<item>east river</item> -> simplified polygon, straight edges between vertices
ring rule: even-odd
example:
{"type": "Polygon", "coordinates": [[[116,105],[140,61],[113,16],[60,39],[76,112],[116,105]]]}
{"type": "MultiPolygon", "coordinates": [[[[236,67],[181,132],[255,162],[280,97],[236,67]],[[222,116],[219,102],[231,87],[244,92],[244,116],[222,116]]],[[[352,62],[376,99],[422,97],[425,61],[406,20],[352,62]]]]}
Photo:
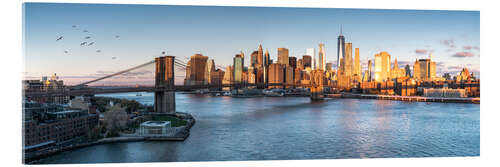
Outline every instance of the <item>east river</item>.
{"type": "MultiPolygon", "coordinates": [[[[176,111],[192,113],[197,122],[191,130],[191,135],[183,142],[164,142],[156,141],[120,143],[97,145],[60,153],[37,162],[42,164],[61,163],[92,163],[198,161],[275,160],[310,159],[368,158],[403,157],[438,157],[461,156],[480,156],[480,105],[476,104],[408,102],[397,101],[360,99],[333,99],[312,103],[308,97],[268,97],[246,98],[216,97],[176,93],[176,111]]],[[[133,99],[145,104],[153,104],[153,94],[147,92],[137,97],[135,93],[100,95],[113,97],[133,99]]]]}

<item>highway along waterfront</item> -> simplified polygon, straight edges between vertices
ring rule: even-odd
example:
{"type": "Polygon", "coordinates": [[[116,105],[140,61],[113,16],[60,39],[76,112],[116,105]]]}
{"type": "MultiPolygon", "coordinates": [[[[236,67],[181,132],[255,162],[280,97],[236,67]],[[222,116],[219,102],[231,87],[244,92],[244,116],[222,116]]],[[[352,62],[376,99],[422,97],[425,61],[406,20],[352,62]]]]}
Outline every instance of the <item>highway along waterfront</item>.
{"type": "MultiPolygon", "coordinates": [[[[86,147],[64,152],[42,159],[36,163],[49,164],[73,163],[142,162],[203,161],[254,160],[328,159],[347,158],[439,157],[460,156],[480,156],[480,105],[463,103],[441,103],[413,102],[367,99],[331,99],[312,103],[309,97],[268,97],[238,98],[176,93],[176,111],[191,113],[196,120],[196,125],[191,128],[190,136],[184,142],[146,141],[105,144],[86,147]]],[[[153,94],[145,92],[140,97],[133,93],[98,95],[120,98],[132,99],[144,104],[153,104],[153,94]]]]}

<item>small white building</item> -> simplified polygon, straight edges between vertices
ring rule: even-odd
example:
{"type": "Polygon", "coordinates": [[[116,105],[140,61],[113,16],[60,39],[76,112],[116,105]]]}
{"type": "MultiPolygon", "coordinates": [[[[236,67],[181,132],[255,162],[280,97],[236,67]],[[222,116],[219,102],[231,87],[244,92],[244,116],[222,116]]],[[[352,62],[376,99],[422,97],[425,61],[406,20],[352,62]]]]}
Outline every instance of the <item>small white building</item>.
{"type": "Polygon", "coordinates": [[[148,122],[141,123],[140,126],[139,130],[139,134],[143,136],[162,136],[173,135],[174,132],[175,134],[175,129],[171,127],[171,122],[169,121],[146,121],[148,122]]]}

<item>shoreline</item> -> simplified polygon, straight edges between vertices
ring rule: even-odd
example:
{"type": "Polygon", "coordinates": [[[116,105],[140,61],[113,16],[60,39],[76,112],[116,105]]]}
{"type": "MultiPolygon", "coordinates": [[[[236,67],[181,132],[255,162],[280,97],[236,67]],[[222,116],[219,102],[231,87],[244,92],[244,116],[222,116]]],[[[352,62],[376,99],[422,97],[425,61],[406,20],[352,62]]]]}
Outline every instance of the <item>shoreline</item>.
{"type": "MultiPolygon", "coordinates": [[[[480,97],[471,97],[459,98],[437,97],[411,96],[387,95],[369,94],[349,93],[341,92],[343,93],[328,94],[324,94],[324,98],[329,98],[333,99],[338,98],[364,99],[385,100],[401,101],[414,102],[429,102],[450,103],[461,103],[480,104],[480,97]]],[[[284,96],[280,96],[258,95],[249,95],[227,96],[234,98],[247,98],[268,97],[311,97],[308,95],[301,95],[293,94],[289,95],[285,94],[284,96]]]]}
{"type": "Polygon", "coordinates": [[[181,142],[187,139],[190,134],[190,130],[194,125],[196,121],[190,114],[178,112],[182,116],[178,116],[188,121],[188,122],[183,132],[179,132],[180,135],[159,137],[151,136],[123,136],[107,138],[100,139],[96,141],[83,143],[64,147],[57,149],[41,153],[33,153],[36,155],[32,155],[28,158],[24,152],[23,154],[23,164],[36,164],[37,161],[66,151],[76,150],[81,148],[93,146],[105,144],[109,144],[125,142],[131,142],[154,141],[164,141],[181,142]]]}
{"type": "Polygon", "coordinates": [[[366,94],[346,93],[343,93],[339,94],[330,94],[326,95],[327,97],[342,98],[364,99],[386,100],[400,101],[417,102],[430,102],[451,103],[463,103],[480,104],[480,97],[470,98],[456,98],[436,97],[432,97],[414,96],[410,96],[388,95],[382,95],[366,94]]]}

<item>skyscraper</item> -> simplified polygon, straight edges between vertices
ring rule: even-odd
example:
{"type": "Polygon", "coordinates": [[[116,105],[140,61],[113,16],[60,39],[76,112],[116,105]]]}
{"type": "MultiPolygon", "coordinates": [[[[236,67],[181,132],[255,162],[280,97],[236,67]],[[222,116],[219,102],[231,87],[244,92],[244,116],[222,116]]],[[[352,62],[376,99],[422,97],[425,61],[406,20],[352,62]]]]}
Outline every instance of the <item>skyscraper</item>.
{"type": "Polygon", "coordinates": [[[266,51],[264,55],[264,63],[263,61],[265,67],[266,66],[267,66],[271,64],[270,61],[270,56],[267,48],[266,51]]]}
{"type": "Polygon", "coordinates": [[[254,67],[258,66],[258,51],[253,51],[250,56],[251,60],[250,61],[250,66],[254,67]]]}
{"type": "Polygon", "coordinates": [[[337,49],[338,47],[337,56],[337,69],[340,69],[339,71],[345,71],[342,69],[339,68],[341,68],[341,64],[340,60],[344,58],[345,56],[345,40],[343,35],[342,34],[342,26],[340,29],[340,35],[338,36],[338,40],[337,49]]]}
{"type": "Polygon", "coordinates": [[[371,81],[372,79],[372,69],[373,65],[371,60],[368,60],[368,69],[367,67],[368,71],[368,81],[371,81]]]}
{"type": "Polygon", "coordinates": [[[269,71],[269,66],[271,63],[270,56],[267,48],[266,51],[264,55],[263,66],[264,66],[263,73],[263,81],[264,83],[268,83],[269,73],[268,75],[269,71]]]}
{"type": "Polygon", "coordinates": [[[324,45],[325,44],[321,43],[319,45],[319,52],[318,56],[319,60],[319,69],[324,70],[322,71],[326,71],[326,58],[324,45]]]}
{"type": "Polygon", "coordinates": [[[234,70],[233,75],[234,73],[233,82],[236,83],[241,83],[243,80],[243,75],[244,61],[244,57],[243,53],[239,53],[241,54],[236,54],[234,58],[233,59],[233,66],[234,70]]]}
{"type": "Polygon", "coordinates": [[[211,80],[212,76],[211,78],[212,72],[216,71],[215,70],[215,64],[213,59],[208,59],[207,61],[205,73],[205,83],[210,84],[211,82],[211,80]]]}
{"type": "Polygon", "coordinates": [[[262,67],[264,65],[263,56],[263,49],[261,43],[258,48],[257,63],[259,67],[262,67]]]}
{"type": "Polygon", "coordinates": [[[417,79],[424,80],[431,80],[435,78],[436,74],[436,63],[432,61],[430,60],[432,59],[418,59],[420,60],[416,60],[415,63],[413,70],[414,74],[413,77],[417,79]]]}
{"type": "Polygon", "coordinates": [[[297,68],[297,58],[295,57],[291,57],[287,58],[289,59],[289,66],[293,68],[293,69],[297,68]]]}
{"type": "Polygon", "coordinates": [[[206,64],[207,64],[208,57],[201,54],[196,54],[192,56],[191,57],[188,63],[189,72],[186,70],[187,73],[189,73],[189,78],[187,76],[187,82],[185,82],[185,84],[192,85],[200,85],[206,82],[205,79],[206,64]]]}
{"type": "Polygon", "coordinates": [[[312,57],[312,63],[311,61],[312,65],[311,63],[312,66],[311,67],[313,70],[316,69],[317,64],[316,63],[315,49],[313,48],[307,48],[306,51],[306,55],[308,55],[312,57]]]}
{"type": "MultiPolygon", "coordinates": [[[[284,83],[285,75],[285,65],[275,63],[277,64],[270,64],[269,67],[269,83],[271,84],[275,83],[277,84],[284,83]]],[[[270,86],[270,88],[276,88],[280,86],[278,86],[270,86]]]]}
{"type": "Polygon", "coordinates": [[[349,43],[345,43],[345,53],[344,64],[343,71],[346,76],[351,77],[352,77],[353,73],[352,58],[352,43],[348,42],[349,43]]]}
{"type": "Polygon", "coordinates": [[[356,80],[360,81],[361,79],[361,72],[362,72],[360,63],[359,48],[355,48],[355,52],[354,69],[354,75],[356,76],[356,80]]]}
{"type": "Polygon", "coordinates": [[[303,64],[304,68],[304,69],[308,67],[311,68],[312,68],[312,60],[311,55],[304,55],[302,59],[303,64]]]}
{"type": "Polygon", "coordinates": [[[289,50],[286,48],[278,48],[278,64],[284,64],[282,65],[288,66],[289,64],[288,56],[289,54],[289,50]]]}
{"type": "Polygon", "coordinates": [[[390,54],[386,53],[388,52],[383,51],[378,54],[375,55],[375,81],[378,82],[382,82],[387,81],[390,76],[390,54]]]}

